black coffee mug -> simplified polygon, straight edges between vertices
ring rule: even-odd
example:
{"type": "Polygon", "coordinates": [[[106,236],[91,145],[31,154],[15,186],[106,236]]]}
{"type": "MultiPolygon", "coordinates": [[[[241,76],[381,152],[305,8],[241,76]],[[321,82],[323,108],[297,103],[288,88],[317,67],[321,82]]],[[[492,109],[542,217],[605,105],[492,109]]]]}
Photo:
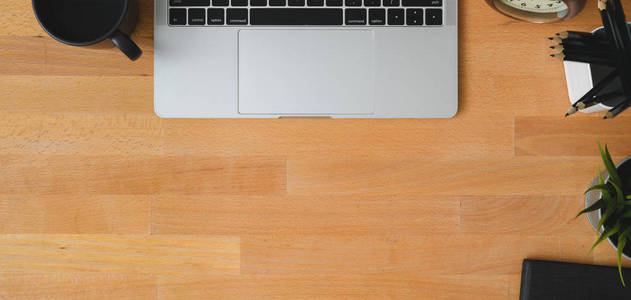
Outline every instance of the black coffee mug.
{"type": "Polygon", "coordinates": [[[32,0],[35,15],[40,24],[47,33],[58,41],[74,46],[106,47],[112,45],[106,40],[110,39],[129,59],[136,60],[141,56],[142,50],[133,42],[129,36],[135,27],[138,14],[138,8],[136,0],[32,0]]]}

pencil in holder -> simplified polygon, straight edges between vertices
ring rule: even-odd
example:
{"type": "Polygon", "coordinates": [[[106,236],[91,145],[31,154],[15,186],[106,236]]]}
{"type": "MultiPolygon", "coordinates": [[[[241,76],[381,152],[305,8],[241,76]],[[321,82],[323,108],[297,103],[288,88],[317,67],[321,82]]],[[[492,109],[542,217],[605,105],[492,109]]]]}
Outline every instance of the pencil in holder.
{"type": "Polygon", "coordinates": [[[585,112],[608,111],[603,118],[608,119],[614,118],[631,106],[631,30],[625,16],[620,0],[598,0],[598,8],[600,12],[603,26],[591,32],[584,32],[568,31],[557,33],[556,37],[548,38],[558,44],[549,47],[559,51],[551,56],[564,62],[567,83],[570,100],[572,104],[567,112],[566,117],[580,111],[585,112]]]}

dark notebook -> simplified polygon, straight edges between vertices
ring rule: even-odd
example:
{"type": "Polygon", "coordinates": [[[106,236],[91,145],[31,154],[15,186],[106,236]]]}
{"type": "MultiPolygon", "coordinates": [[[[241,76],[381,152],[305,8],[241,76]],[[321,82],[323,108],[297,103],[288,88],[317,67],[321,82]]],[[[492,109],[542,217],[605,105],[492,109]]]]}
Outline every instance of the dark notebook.
{"type": "Polygon", "coordinates": [[[534,260],[527,260],[523,261],[520,296],[520,300],[606,300],[631,300],[631,269],[623,269],[623,273],[627,287],[622,286],[617,267],[613,267],[534,260]]]}

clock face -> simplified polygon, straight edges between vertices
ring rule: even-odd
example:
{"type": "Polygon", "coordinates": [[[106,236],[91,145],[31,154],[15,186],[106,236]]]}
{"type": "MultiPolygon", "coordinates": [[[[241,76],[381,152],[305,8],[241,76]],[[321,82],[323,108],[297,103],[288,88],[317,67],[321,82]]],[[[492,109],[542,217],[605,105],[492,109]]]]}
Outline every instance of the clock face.
{"type": "Polygon", "coordinates": [[[564,2],[560,0],[496,0],[496,1],[518,10],[534,13],[544,13],[542,14],[553,13],[562,14],[568,10],[568,6],[564,2]]]}
{"type": "Polygon", "coordinates": [[[536,23],[546,23],[553,22],[564,19],[571,12],[566,2],[567,0],[487,0],[494,8],[503,13],[516,19],[536,23]]]}

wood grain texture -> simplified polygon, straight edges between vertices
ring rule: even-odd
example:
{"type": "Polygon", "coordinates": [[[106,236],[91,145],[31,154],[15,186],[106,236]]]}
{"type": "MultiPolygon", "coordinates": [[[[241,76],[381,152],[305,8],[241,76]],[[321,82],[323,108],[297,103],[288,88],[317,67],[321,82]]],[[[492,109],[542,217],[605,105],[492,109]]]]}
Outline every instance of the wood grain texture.
{"type": "Polygon", "coordinates": [[[423,274],[438,274],[442,275],[457,274],[518,274],[521,270],[521,260],[525,257],[537,257],[543,259],[560,258],[559,237],[549,236],[451,234],[435,235],[400,235],[393,234],[385,236],[346,236],[342,237],[330,236],[254,236],[242,237],[242,274],[292,274],[296,273],[319,274],[372,274],[390,271],[408,271],[423,274]]]}
{"type": "Polygon", "coordinates": [[[190,277],[159,278],[158,285],[158,299],[221,299],[225,298],[256,299],[260,298],[271,299],[326,299],[330,298],[351,299],[424,299],[438,300],[449,299],[462,299],[462,295],[471,294],[487,300],[507,299],[510,276],[500,275],[450,275],[446,276],[438,275],[424,275],[413,272],[386,272],[381,274],[367,275],[309,275],[291,276],[281,275],[222,277],[190,277]]]}
{"type": "Polygon", "coordinates": [[[55,156],[39,155],[27,156],[11,155],[0,157],[0,163],[3,167],[0,176],[4,184],[0,188],[0,193],[12,194],[17,193],[52,194],[94,193],[101,194],[142,194],[173,193],[196,194],[204,193],[219,194],[277,194],[285,191],[285,161],[281,158],[250,158],[242,157],[230,158],[220,157],[162,156],[93,156],[65,155],[55,156]]]}
{"type": "Polygon", "coordinates": [[[233,235],[242,233],[269,235],[287,234],[292,235],[297,234],[337,236],[357,235],[424,234],[439,232],[452,233],[459,232],[460,212],[460,200],[450,197],[409,195],[405,196],[398,195],[383,196],[322,197],[307,196],[303,197],[262,196],[250,197],[220,196],[164,196],[156,197],[152,207],[152,234],[212,234],[233,235]],[[187,218],[176,217],[183,215],[187,218]]]}
{"type": "Polygon", "coordinates": [[[38,272],[70,270],[75,271],[132,273],[143,274],[240,274],[240,241],[239,237],[221,236],[181,236],[115,235],[53,235],[9,234],[0,236],[0,265],[2,270],[38,272]]]}
{"type": "Polygon", "coordinates": [[[97,49],[90,48],[72,47],[57,42],[47,37],[41,36],[30,37],[0,36],[0,54],[5,57],[0,61],[0,73],[7,75],[49,75],[118,76],[122,75],[151,76],[153,68],[153,62],[146,57],[152,56],[151,52],[152,39],[143,37],[136,38],[135,41],[143,50],[145,58],[139,60],[131,67],[127,67],[129,60],[120,54],[118,49],[113,48],[97,49]]]}
{"type": "Polygon", "coordinates": [[[583,233],[587,235],[593,232],[586,218],[575,219],[576,213],[582,209],[581,204],[577,201],[582,195],[578,193],[572,196],[498,196],[494,197],[484,196],[475,196],[461,197],[461,227],[463,233],[480,234],[515,234],[538,235],[570,234],[583,233]]]}
{"type": "MultiPolygon", "coordinates": [[[[118,113],[130,119],[141,119],[144,112],[153,118],[152,93],[146,93],[153,88],[153,78],[142,76],[56,76],[6,75],[0,77],[0,99],[4,100],[0,102],[3,124],[2,128],[18,127],[24,125],[24,119],[44,121],[48,117],[58,118],[62,116],[51,116],[50,113],[64,113],[69,118],[68,114],[78,114],[82,113],[95,115],[104,113],[113,114],[118,113]],[[134,86],[134,89],[120,89],[120,81],[124,81],[134,86]],[[72,99],[80,99],[80,101],[72,101],[72,99]]],[[[67,122],[50,122],[50,125],[64,126],[67,122]]]]}
{"type": "Polygon", "coordinates": [[[64,195],[60,196],[48,195],[16,194],[6,195],[0,195],[0,233],[38,233],[95,234],[122,233],[145,234],[151,233],[149,223],[151,219],[151,197],[144,195],[64,195]]]}
{"type": "MultiPolygon", "coordinates": [[[[382,193],[394,190],[408,193],[478,195],[507,195],[516,194],[521,195],[542,194],[542,190],[554,195],[574,194],[577,188],[574,184],[585,182],[590,183],[597,172],[598,159],[572,159],[515,157],[510,159],[497,159],[491,156],[485,159],[465,158],[444,159],[436,158],[416,158],[372,157],[363,159],[349,158],[331,158],[326,161],[315,159],[288,160],[287,190],[290,195],[327,194],[331,195],[357,193],[382,193]],[[554,174],[564,174],[551,180],[549,176],[554,174]]],[[[581,191],[585,185],[578,187],[581,191]]]]}
{"type": "Polygon", "coordinates": [[[65,272],[32,273],[20,272],[4,272],[0,274],[0,299],[57,299],[62,300],[71,299],[75,300],[88,299],[155,299],[157,289],[156,276],[119,273],[87,273],[65,272]]]}
{"type": "Polygon", "coordinates": [[[606,141],[613,155],[623,156],[631,153],[631,118],[623,116],[606,123],[599,119],[593,118],[588,120],[578,119],[563,120],[558,118],[522,117],[515,120],[515,137],[516,154],[526,156],[591,156],[597,140],[606,141]]]}
{"type": "Polygon", "coordinates": [[[36,22],[29,1],[2,1],[0,9],[0,298],[22,299],[518,299],[521,261],[528,258],[615,265],[615,253],[607,243],[587,253],[596,236],[585,218],[573,219],[583,204],[582,192],[594,177],[600,164],[595,141],[608,143],[617,161],[631,154],[628,115],[607,122],[592,114],[562,118],[569,104],[562,65],[548,58],[550,42],[545,38],[565,29],[588,31],[601,25],[594,2],[572,21],[546,25],[525,24],[503,17],[476,0],[460,0],[459,113],[450,120],[334,120],[316,119],[248,120],[170,120],[157,118],[153,112],[153,0],[140,0],[140,19],[133,37],[144,50],[144,56],[132,64],[116,48],[92,49],[64,46],[49,38],[36,22]]]}

